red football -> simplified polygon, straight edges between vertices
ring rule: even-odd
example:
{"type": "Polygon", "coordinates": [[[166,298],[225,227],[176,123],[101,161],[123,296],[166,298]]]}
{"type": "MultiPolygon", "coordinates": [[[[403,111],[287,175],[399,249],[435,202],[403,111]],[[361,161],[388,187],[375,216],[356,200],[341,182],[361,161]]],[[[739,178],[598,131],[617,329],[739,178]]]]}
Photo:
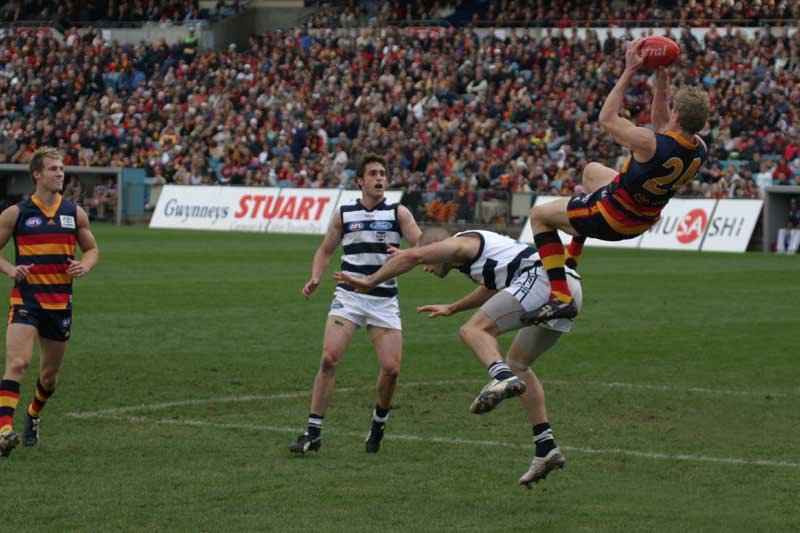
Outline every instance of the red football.
{"type": "Polygon", "coordinates": [[[643,67],[649,69],[654,69],[659,66],[668,66],[675,62],[679,55],[680,49],[676,42],[666,37],[660,36],[651,36],[644,39],[640,47],[640,52],[645,58],[643,67]]]}

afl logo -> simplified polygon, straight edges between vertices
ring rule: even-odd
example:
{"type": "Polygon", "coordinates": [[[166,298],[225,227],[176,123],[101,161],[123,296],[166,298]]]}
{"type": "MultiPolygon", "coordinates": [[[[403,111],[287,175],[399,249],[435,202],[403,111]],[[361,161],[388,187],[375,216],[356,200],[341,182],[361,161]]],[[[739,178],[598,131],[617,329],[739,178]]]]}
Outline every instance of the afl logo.
{"type": "Polygon", "coordinates": [[[388,221],[375,221],[370,224],[370,229],[374,230],[383,231],[388,230],[392,228],[392,223],[388,221]]]}
{"type": "Polygon", "coordinates": [[[30,228],[34,228],[40,226],[43,222],[42,218],[36,217],[30,217],[32,218],[28,218],[25,222],[25,226],[26,226],[30,228]]]}
{"type": "Polygon", "coordinates": [[[354,222],[348,224],[348,231],[354,232],[355,231],[359,231],[364,229],[364,223],[360,222],[354,222]]]}

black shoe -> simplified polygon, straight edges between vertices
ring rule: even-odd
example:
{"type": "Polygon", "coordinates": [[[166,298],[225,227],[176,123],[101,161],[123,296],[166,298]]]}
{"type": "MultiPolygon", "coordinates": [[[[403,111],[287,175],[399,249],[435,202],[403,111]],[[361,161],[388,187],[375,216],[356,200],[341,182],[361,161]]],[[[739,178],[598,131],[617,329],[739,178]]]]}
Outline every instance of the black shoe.
{"type": "Polygon", "coordinates": [[[310,438],[307,432],[298,437],[296,441],[289,445],[289,450],[293,453],[298,453],[303,454],[307,451],[313,451],[318,452],[321,446],[321,436],[317,436],[316,438],[310,438]]]}
{"type": "Polygon", "coordinates": [[[380,448],[382,439],[384,435],[385,424],[381,423],[373,423],[370,431],[367,435],[365,442],[366,453],[377,453],[380,448]]]}
{"type": "Polygon", "coordinates": [[[578,309],[573,299],[568,304],[557,299],[551,299],[539,308],[522,314],[519,320],[525,325],[532,325],[556,319],[571,319],[576,317],[578,313],[578,309]]]}
{"type": "Polygon", "coordinates": [[[19,433],[12,431],[7,431],[0,436],[0,457],[5,457],[9,456],[12,451],[19,445],[20,441],[20,437],[19,433]]]}
{"type": "Polygon", "coordinates": [[[29,415],[26,408],[24,412],[24,428],[22,438],[23,446],[28,447],[33,447],[38,443],[40,426],[40,417],[33,417],[29,415]]]}

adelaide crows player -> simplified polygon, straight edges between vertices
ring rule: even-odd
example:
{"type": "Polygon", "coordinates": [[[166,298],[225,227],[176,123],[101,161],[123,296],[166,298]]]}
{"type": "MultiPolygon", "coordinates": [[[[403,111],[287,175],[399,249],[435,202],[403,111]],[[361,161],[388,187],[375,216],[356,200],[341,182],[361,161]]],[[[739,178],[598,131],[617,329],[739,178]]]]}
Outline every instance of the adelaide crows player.
{"type": "Polygon", "coordinates": [[[39,439],[40,414],[56,387],[70,336],[72,321],[72,279],[85,276],[96,264],[99,257],[96,241],[89,227],[89,218],[81,207],[63,198],[60,193],[64,183],[64,167],[61,153],[54,148],[42,147],[34,152],[29,167],[36,190],[30,198],[8,208],[0,214],[0,249],[14,236],[16,259],[13,265],[0,256],[0,270],[15,282],[11,292],[6,344],[5,368],[0,387],[0,455],[7,457],[20,442],[29,447],[36,445],[39,439]],[[34,397],[23,412],[24,426],[22,437],[13,428],[13,416],[20,398],[20,382],[32,359],[34,342],[38,339],[40,346],[40,370],[34,397]],[[76,244],[82,250],[80,260],[75,259],[76,244]]]}
{"type": "Polygon", "coordinates": [[[600,125],[621,145],[630,149],[632,153],[620,173],[595,162],[588,164],[584,170],[583,181],[588,192],[535,207],[531,211],[531,224],[535,243],[550,280],[551,296],[548,302],[521,317],[523,324],[536,324],[558,318],[574,318],[578,311],[566,280],[564,264],[575,268],[586,236],[611,241],[635,238],[659,221],[661,211],[676,192],[693,177],[707,158],[706,146],[697,134],[705,127],[710,109],[708,96],[701,88],[684,86],[673,97],[672,110],[667,103],[668,76],[664,66],[657,69],[652,108],[652,129],[636,126],[619,114],[623,110],[626,90],[635,72],[642,66],[644,59],[639,50],[643,39],[631,41],[626,50],[626,68],[607,98],[599,116],[600,125]],[[557,232],[559,229],[575,237],[566,254],[557,232]]]}

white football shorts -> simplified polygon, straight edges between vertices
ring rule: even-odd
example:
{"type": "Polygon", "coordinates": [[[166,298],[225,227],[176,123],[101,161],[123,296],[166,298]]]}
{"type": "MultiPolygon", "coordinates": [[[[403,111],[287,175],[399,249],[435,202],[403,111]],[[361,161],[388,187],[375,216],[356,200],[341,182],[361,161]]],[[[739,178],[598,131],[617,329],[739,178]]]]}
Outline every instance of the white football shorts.
{"type": "Polygon", "coordinates": [[[349,291],[336,287],[334,296],[328,316],[337,316],[347,319],[360,327],[365,325],[402,330],[398,297],[377,297],[349,291]]]}
{"type": "MultiPolygon", "coordinates": [[[[519,320],[522,313],[536,309],[548,301],[551,290],[546,271],[543,267],[538,266],[517,277],[509,287],[499,292],[487,301],[481,308],[485,312],[495,321],[503,332],[519,329],[522,325],[519,320]]],[[[582,307],[582,292],[580,279],[575,272],[570,270],[567,274],[568,285],[578,308],[582,307]]],[[[574,319],[556,319],[540,324],[540,326],[563,333],[570,332],[574,319]]]]}

